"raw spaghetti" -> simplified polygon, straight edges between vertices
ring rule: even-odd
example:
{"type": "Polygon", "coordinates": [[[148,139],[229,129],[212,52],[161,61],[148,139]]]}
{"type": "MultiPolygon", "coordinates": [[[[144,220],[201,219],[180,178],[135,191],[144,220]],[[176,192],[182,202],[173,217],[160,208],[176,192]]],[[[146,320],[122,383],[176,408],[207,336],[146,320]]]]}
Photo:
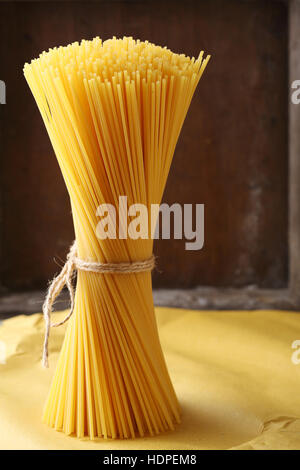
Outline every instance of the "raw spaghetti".
{"type": "MultiPolygon", "coordinates": [[[[161,201],[177,140],[194,92],[209,59],[201,52],[197,60],[174,53],[167,49],[127,37],[102,41],[98,37],[90,41],[76,42],[68,46],[51,49],[24,67],[24,74],[39,108],[50,138],[70,196],[79,259],[100,263],[129,263],[151,259],[153,244],[152,237],[99,240],[96,235],[97,209],[100,204],[112,204],[118,209],[119,195],[127,195],[129,205],[136,203],[146,204],[150,214],[150,206],[161,201]]],[[[98,273],[88,272],[78,269],[74,311],[69,321],[63,345],[44,410],[43,419],[48,425],[78,437],[131,438],[136,436],[153,435],[173,428],[180,420],[179,405],[166,366],[160,345],[154,313],[150,272],[126,273],[98,273]]]]}

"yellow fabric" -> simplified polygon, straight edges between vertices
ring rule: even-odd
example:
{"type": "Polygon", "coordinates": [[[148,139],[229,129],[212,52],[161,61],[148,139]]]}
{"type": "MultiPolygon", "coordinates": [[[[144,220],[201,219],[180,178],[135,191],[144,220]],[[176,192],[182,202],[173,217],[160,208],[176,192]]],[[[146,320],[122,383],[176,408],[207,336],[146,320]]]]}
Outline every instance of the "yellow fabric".
{"type": "MultiPolygon", "coordinates": [[[[300,365],[292,363],[292,343],[300,337],[300,314],[280,311],[193,311],[177,309],[156,308],[161,340],[172,379],[182,407],[182,423],[175,430],[157,437],[123,441],[77,439],[51,429],[41,423],[42,408],[48,391],[64,333],[64,327],[52,330],[50,341],[50,369],[44,370],[41,365],[41,348],[44,326],[41,314],[29,316],[20,316],[4,321],[0,328],[1,351],[6,347],[6,364],[0,364],[0,449],[7,449],[187,449],[300,449],[300,365]]],[[[56,321],[63,313],[54,316],[56,321]]]]}

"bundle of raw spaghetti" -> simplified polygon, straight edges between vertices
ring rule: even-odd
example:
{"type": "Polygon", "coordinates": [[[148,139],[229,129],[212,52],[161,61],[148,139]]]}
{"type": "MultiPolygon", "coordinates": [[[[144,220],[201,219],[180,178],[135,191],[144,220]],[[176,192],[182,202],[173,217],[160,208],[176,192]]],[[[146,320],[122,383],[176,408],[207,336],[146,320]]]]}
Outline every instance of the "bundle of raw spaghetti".
{"type": "MultiPolygon", "coordinates": [[[[180,421],[179,406],[168,373],[160,345],[153,307],[151,277],[153,239],[149,236],[144,238],[120,237],[99,240],[95,231],[100,218],[97,209],[101,204],[112,204],[118,213],[120,195],[128,196],[128,206],[137,203],[145,205],[149,211],[152,203],[160,204],[178,137],[195,89],[209,59],[202,60],[202,52],[197,60],[173,53],[168,49],[124,37],[103,42],[99,38],[49,50],[24,67],[24,73],[39,108],[56,154],[70,197],[76,237],[76,257],[77,277],[74,311],[69,321],[62,349],[42,418],[49,425],[68,434],[121,438],[156,434],[172,428],[180,421]],[[119,263],[126,263],[123,271],[118,269],[119,263]]],[[[75,268],[73,257],[63,275],[75,268]]],[[[118,225],[118,218],[112,222],[118,225]]]]}

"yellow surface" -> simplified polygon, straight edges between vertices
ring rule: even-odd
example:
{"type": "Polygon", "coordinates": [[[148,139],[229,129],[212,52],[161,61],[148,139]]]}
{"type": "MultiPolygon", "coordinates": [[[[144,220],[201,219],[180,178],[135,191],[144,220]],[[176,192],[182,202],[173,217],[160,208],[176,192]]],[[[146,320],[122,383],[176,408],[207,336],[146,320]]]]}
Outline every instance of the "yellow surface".
{"type": "MultiPolygon", "coordinates": [[[[9,449],[186,449],[300,449],[300,365],[292,363],[292,343],[300,338],[300,313],[275,311],[221,312],[157,308],[156,312],[162,344],[172,379],[182,407],[182,423],[174,431],[156,437],[122,441],[98,439],[94,441],[69,437],[46,426],[41,423],[42,408],[48,391],[64,333],[64,327],[52,330],[50,342],[50,369],[44,370],[41,365],[41,349],[44,326],[42,316],[37,314],[28,317],[20,316],[4,321],[0,328],[0,341],[5,343],[6,353],[6,364],[0,364],[0,449],[9,449]]],[[[2,353],[5,346],[0,343],[2,353]]],[[[55,315],[55,320],[62,314],[55,315]]]]}

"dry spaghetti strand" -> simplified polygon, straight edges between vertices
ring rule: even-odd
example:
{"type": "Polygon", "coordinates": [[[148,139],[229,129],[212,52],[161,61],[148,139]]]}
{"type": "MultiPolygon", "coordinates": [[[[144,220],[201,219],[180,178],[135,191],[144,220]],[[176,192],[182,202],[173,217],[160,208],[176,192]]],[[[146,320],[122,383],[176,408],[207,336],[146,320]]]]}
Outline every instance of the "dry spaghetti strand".
{"type": "MultiPolygon", "coordinates": [[[[113,38],[102,43],[100,38],[51,49],[24,66],[24,73],[43,118],[70,196],[79,259],[97,263],[131,263],[152,258],[153,239],[111,239],[99,240],[96,235],[97,217],[96,210],[100,204],[113,204],[118,212],[119,195],[127,195],[129,205],[142,202],[150,210],[151,204],[161,201],[178,137],[193,95],[209,59],[201,53],[197,60],[150,43],[125,37],[121,39],[113,38]]],[[[153,435],[173,428],[180,420],[179,405],[169,376],[160,345],[154,313],[150,272],[123,273],[97,273],[80,270],[78,274],[73,315],[69,321],[63,345],[44,410],[43,420],[51,427],[79,437],[132,438],[136,436],[153,435]]]]}

